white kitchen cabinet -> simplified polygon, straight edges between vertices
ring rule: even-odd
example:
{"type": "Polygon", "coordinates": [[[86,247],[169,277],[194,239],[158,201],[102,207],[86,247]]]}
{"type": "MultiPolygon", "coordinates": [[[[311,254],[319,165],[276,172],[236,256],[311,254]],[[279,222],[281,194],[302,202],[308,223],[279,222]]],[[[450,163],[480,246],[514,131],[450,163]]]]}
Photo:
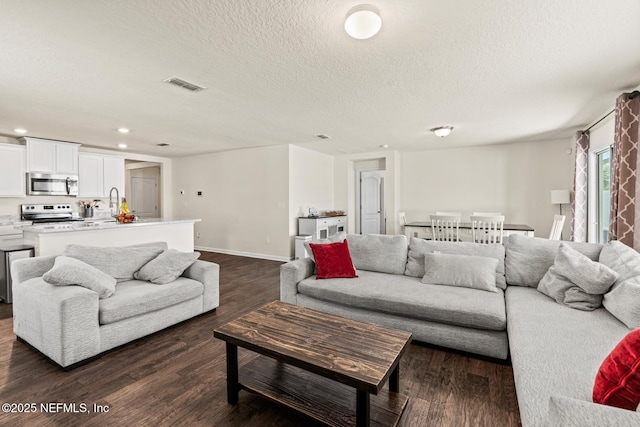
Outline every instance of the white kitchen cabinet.
{"type": "Polygon", "coordinates": [[[55,143],[55,161],[56,169],[55,173],[60,174],[78,175],[78,165],[79,145],[66,143],[55,143]]]}
{"type": "Polygon", "coordinates": [[[36,172],[56,174],[78,175],[78,154],[79,144],[55,141],[35,138],[26,137],[19,140],[26,143],[27,151],[27,168],[29,172],[36,172]]]}
{"type": "Polygon", "coordinates": [[[124,158],[111,156],[105,156],[97,154],[83,153],[79,153],[79,176],[78,181],[79,193],[78,197],[108,197],[112,186],[118,189],[120,198],[124,196],[125,172],[124,158]]]}
{"type": "Polygon", "coordinates": [[[0,144],[0,197],[26,197],[26,150],[24,146],[8,144],[0,144]]]}
{"type": "Polygon", "coordinates": [[[104,173],[103,169],[104,167],[103,156],[91,154],[79,153],[79,160],[78,187],[78,197],[104,197],[104,173]]]}

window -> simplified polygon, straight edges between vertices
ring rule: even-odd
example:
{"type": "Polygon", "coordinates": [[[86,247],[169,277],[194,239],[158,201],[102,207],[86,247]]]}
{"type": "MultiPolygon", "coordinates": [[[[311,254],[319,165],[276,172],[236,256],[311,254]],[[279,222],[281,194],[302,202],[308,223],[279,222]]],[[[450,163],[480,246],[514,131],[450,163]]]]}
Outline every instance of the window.
{"type": "Polygon", "coordinates": [[[610,204],[611,196],[610,192],[613,151],[613,147],[609,146],[603,150],[594,153],[596,157],[596,168],[595,170],[596,176],[596,238],[598,243],[604,243],[608,242],[608,238],[610,211],[610,204]]]}

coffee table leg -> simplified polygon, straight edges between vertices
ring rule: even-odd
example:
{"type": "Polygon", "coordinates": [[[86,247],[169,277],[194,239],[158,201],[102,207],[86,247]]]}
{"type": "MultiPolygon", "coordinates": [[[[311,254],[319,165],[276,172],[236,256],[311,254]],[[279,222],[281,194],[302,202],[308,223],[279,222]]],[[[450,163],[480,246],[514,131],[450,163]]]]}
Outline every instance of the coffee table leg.
{"type": "Polygon", "coordinates": [[[228,403],[234,405],[237,403],[239,390],[238,375],[238,357],[237,346],[226,342],[227,382],[227,391],[228,403]]]}
{"type": "Polygon", "coordinates": [[[369,427],[370,423],[370,397],[369,393],[361,390],[356,390],[357,395],[356,398],[357,399],[356,406],[356,427],[369,427]]]}
{"type": "Polygon", "coordinates": [[[393,392],[399,392],[399,368],[400,364],[398,363],[396,367],[392,372],[389,379],[389,390],[393,392]]]}

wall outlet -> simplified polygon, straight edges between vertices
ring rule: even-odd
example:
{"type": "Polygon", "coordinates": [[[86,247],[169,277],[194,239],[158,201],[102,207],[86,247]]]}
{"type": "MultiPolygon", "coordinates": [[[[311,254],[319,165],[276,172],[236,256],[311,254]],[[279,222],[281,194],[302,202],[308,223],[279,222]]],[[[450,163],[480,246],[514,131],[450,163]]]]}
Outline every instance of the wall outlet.
{"type": "Polygon", "coordinates": [[[201,237],[201,233],[199,232],[196,233],[196,238],[200,239],[199,238],[201,237]]]}

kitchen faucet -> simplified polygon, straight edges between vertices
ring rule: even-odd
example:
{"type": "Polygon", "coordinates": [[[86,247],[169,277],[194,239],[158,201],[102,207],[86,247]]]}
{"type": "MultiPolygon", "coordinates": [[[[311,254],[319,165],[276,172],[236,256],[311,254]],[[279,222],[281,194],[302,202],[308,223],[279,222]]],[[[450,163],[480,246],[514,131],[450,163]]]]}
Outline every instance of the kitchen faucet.
{"type": "Polygon", "coordinates": [[[114,216],[120,214],[119,213],[120,206],[119,201],[119,192],[117,188],[113,186],[110,190],[109,195],[109,204],[111,216],[114,216]],[[113,210],[113,206],[114,206],[112,198],[112,196],[114,189],[116,193],[116,198],[115,202],[116,204],[115,209],[115,215],[114,215],[113,210]]]}

